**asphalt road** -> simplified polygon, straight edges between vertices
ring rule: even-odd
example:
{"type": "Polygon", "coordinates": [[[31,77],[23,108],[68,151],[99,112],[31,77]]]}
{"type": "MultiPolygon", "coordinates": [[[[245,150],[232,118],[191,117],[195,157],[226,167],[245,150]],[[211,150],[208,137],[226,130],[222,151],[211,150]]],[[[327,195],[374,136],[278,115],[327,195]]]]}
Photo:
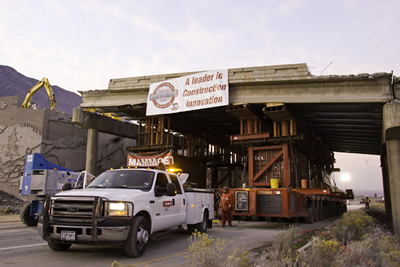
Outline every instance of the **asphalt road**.
{"type": "MultiPolygon", "coordinates": [[[[188,263],[185,257],[188,253],[188,239],[190,235],[185,231],[170,232],[148,242],[146,253],[141,258],[129,258],[125,256],[123,247],[72,245],[69,250],[62,252],[55,252],[50,249],[45,241],[38,235],[36,227],[27,227],[17,220],[11,221],[0,218],[0,250],[1,266],[43,266],[56,267],[73,266],[111,266],[112,262],[116,261],[126,266],[184,266],[188,263]]],[[[260,221],[234,221],[232,228],[223,228],[217,224],[206,232],[213,238],[226,239],[227,250],[237,247],[249,252],[249,261],[253,263],[266,245],[271,243],[278,232],[288,228],[291,223],[283,223],[260,221]]],[[[317,229],[329,226],[338,217],[335,217],[311,224],[298,224],[305,230],[317,229]]],[[[348,206],[349,210],[362,208],[363,205],[348,206]]]]}

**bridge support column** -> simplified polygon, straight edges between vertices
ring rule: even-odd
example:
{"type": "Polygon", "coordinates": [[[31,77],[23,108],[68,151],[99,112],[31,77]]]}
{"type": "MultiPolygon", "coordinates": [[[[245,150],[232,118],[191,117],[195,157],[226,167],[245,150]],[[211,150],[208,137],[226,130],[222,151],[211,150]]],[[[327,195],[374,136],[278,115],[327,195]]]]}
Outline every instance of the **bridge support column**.
{"type": "Polygon", "coordinates": [[[400,102],[395,101],[385,104],[383,108],[383,140],[386,144],[386,156],[388,171],[388,179],[390,191],[390,196],[392,208],[392,224],[394,228],[394,233],[400,236],[400,102]]]}
{"type": "Polygon", "coordinates": [[[96,172],[97,155],[98,137],[98,130],[93,128],[89,128],[88,130],[87,141],[86,163],[86,171],[94,175],[97,175],[96,172]]]}

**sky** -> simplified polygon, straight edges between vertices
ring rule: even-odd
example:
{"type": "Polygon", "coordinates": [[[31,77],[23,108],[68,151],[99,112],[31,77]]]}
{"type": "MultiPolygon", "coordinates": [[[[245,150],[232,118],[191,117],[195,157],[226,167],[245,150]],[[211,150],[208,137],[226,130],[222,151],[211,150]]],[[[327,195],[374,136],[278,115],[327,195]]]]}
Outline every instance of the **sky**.
{"type": "MultiPolygon", "coordinates": [[[[273,0],[247,1],[227,0],[215,1],[201,0],[195,1],[149,0],[145,1],[71,0],[66,1],[52,0],[0,0],[0,65],[9,65],[26,76],[37,79],[48,78],[51,84],[74,92],[108,88],[109,79],[171,73],[301,63],[307,63],[312,75],[342,75],[393,71],[395,76],[400,76],[400,54],[398,49],[400,42],[399,20],[396,10],[400,10],[400,1],[342,0],[331,1],[309,0],[273,0]]],[[[355,162],[360,170],[369,175],[377,168],[380,176],[379,157],[358,156],[355,162]]],[[[342,168],[351,173],[348,187],[360,179],[354,172],[354,167],[342,168]]],[[[359,187],[382,187],[381,176],[378,184],[373,177],[371,182],[358,184],[359,187]]],[[[345,158],[350,155],[336,155],[345,158]]],[[[350,161],[345,159],[342,166],[350,161]]],[[[341,161],[337,158],[337,168],[341,161]]]]}

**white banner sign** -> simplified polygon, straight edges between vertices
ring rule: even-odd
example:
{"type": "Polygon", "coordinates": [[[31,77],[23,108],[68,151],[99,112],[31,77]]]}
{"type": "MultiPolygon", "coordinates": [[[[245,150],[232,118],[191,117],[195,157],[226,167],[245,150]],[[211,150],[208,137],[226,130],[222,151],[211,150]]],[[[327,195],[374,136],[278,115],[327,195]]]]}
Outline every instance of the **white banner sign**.
{"type": "Polygon", "coordinates": [[[128,160],[127,165],[129,167],[156,167],[160,162],[164,164],[165,165],[172,165],[174,164],[174,160],[173,153],[171,152],[165,152],[167,153],[163,153],[155,155],[142,155],[129,153],[127,159],[128,160]]]}
{"type": "Polygon", "coordinates": [[[200,73],[169,80],[157,83],[151,84],[147,101],[147,105],[146,116],[162,114],[167,114],[188,111],[229,105],[228,69],[223,70],[217,70],[200,73]]]}

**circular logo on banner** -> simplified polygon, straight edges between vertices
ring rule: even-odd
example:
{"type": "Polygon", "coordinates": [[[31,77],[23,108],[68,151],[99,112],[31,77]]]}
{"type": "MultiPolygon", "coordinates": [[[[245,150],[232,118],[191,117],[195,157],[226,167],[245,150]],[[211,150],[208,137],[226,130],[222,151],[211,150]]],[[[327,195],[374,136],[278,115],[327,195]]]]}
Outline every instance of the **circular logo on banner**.
{"type": "Polygon", "coordinates": [[[150,96],[150,99],[157,108],[164,109],[170,106],[178,95],[178,91],[176,90],[175,89],[173,85],[167,82],[166,82],[159,85],[150,96]]]}

